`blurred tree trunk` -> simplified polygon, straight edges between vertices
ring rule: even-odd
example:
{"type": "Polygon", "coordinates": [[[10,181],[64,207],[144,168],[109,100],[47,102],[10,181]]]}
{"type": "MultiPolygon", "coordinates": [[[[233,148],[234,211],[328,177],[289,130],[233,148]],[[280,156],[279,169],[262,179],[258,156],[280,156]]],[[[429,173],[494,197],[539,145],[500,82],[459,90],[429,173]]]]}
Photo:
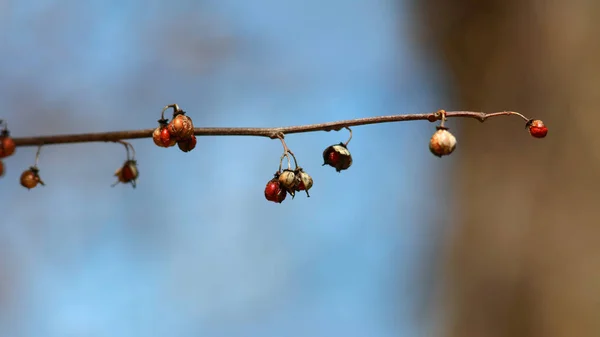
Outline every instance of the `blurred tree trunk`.
{"type": "MultiPolygon", "coordinates": [[[[521,0],[415,0],[420,11],[423,36],[419,36],[428,52],[441,60],[449,71],[457,99],[455,108],[482,111],[514,110],[544,120],[550,130],[545,140],[531,139],[519,118],[499,118],[480,124],[474,121],[461,121],[460,127],[454,127],[458,140],[458,148],[453,156],[458,166],[452,177],[454,204],[453,220],[457,223],[445,259],[442,283],[444,314],[442,335],[454,337],[521,336],[565,337],[600,336],[600,150],[600,138],[595,137],[600,121],[600,61],[600,0],[550,1],[521,0]]],[[[460,124],[450,120],[451,127],[460,124]]]]}

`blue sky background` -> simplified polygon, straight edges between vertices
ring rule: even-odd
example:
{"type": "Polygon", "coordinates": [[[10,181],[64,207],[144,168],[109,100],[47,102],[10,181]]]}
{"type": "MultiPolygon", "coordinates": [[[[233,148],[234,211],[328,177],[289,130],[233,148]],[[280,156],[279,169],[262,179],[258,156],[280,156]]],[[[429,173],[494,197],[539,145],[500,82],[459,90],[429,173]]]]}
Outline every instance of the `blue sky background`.
{"type": "MultiPolygon", "coordinates": [[[[158,148],[149,140],[134,140],[140,172],[137,190],[122,184],[111,189],[114,171],[126,158],[119,144],[80,144],[43,147],[39,165],[46,187],[28,191],[18,184],[19,173],[34,163],[35,148],[18,148],[16,155],[4,161],[7,172],[0,182],[0,335],[5,337],[146,336],[422,336],[432,322],[424,318],[431,288],[432,257],[439,243],[438,231],[445,204],[437,199],[440,183],[435,172],[452,169],[451,158],[437,159],[428,152],[427,142],[435,127],[426,121],[357,127],[349,147],[354,157],[354,166],[338,175],[333,168],[321,166],[323,148],[347,139],[347,131],[289,135],[286,141],[315,183],[309,199],[302,195],[278,205],[264,200],[263,188],[277,168],[282,149],[278,141],[260,138],[228,137],[200,137],[193,153],[158,148]]],[[[434,60],[418,53],[410,24],[414,15],[407,3],[389,0],[219,1],[0,1],[0,117],[8,121],[13,136],[105,131],[154,127],[164,105],[177,102],[199,126],[284,126],[388,114],[426,112],[449,107],[442,74],[434,60]]]]}

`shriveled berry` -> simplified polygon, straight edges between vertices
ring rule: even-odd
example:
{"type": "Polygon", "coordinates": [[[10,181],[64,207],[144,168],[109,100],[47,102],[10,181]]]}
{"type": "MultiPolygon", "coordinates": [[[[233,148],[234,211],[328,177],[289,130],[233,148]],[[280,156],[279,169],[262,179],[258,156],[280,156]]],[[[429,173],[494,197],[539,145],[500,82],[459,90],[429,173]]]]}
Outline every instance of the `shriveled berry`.
{"type": "Polygon", "coordinates": [[[547,134],[548,130],[547,128],[541,120],[529,120],[526,125],[528,128],[529,132],[533,137],[538,138],[544,138],[547,134]]]}
{"type": "Polygon", "coordinates": [[[280,183],[280,185],[287,189],[294,189],[297,183],[295,172],[289,169],[286,169],[280,174],[278,179],[280,183]]]}
{"type": "Polygon", "coordinates": [[[266,185],[264,192],[265,198],[269,201],[280,203],[286,198],[287,193],[282,187],[277,177],[270,180],[266,185]]]}
{"type": "Polygon", "coordinates": [[[429,147],[430,151],[436,156],[440,157],[451,154],[454,150],[457,142],[455,137],[449,132],[447,128],[443,127],[437,127],[437,131],[433,135],[430,140],[429,147]]]}
{"type": "Polygon", "coordinates": [[[34,188],[39,184],[43,186],[45,185],[44,183],[39,176],[39,170],[35,167],[30,167],[29,169],[24,171],[21,175],[20,180],[20,184],[24,187],[28,189],[30,189],[34,188]]]}
{"type": "Polygon", "coordinates": [[[342,143],[330,146],[324,150],[323,154],[324,164],[322,165],[329,165],[335,168],[337,172],[348,169],[352,164],[352,158],[350,153],[346,146],[342,143]]]}
{"type": "Polygon", "coordinates": [[[313,183],[313,181],[312,177],[305,172],[304,172],[302,168],[297,168],[296,171],[296,176],[299,182],[296,187],[297,192],[298,191],[302,191],[302,190],[306,191],[307,197],[310,197],[308,190],[312,187],[313,183]]]}
{"type": "Polygon", "coordinates": [[[139,172],[137,168],[137,164],[135,160],[127,160],[121,167],[116,170],[115,175],[117,178],[119,180],[112,185],[114,186],[120,182],[123,183],[131,183],[134,188],[136,187],[136,181],[139,175],[139,172]]]}
{"type": "Polygon", "coordinates": [[[16,146],[13,139],[9,136],[8,131],[4,130],[0,135],[0,158],[4,158],[10,156],[15,152],[16,146]]]}
{"type": "Polygon", "coordinates": [[[196,145],[197,141],[196,136],[192,134],[193,135],[187,138],[188,139],[181,140],[177,142],[179,149],[184,152],[188,152],[194,149],[196,145]]]}
{"type": "Polygon", "coordinates": [[[194,127],[191,118],[181,113],[173,117],[172,121],[168,125],[169,131],[172,137],[178,140],[182,140],[190,137],[193,135],[194,127]]]}

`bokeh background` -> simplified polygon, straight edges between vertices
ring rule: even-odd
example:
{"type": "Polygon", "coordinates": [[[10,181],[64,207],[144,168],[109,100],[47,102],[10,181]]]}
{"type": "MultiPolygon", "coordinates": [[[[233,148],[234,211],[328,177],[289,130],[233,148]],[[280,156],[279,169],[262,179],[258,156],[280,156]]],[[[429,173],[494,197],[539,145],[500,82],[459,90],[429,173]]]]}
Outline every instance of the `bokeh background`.
{"type": "Polygon", "coordinates": [[[200,137],[193,153],[158,148],[149,140],[134,140],[140,172],[137,190],[123,184],[112,188],[113,174],[126,158],[122,145],[100,143],[43,147],[39,165],[47,186],[28,191],[17,184],[20,172],[34,163],[35,148],[21,148],[5,162],[7,172],[0,182],[0,336],[115,336],[600,336],[600,252],[598,248],[598,141],[592,137],[597,122],[600,46],[596,41],[600,11],[597,1],[548,2],[531,0],[494,0],[244,1],[0,1],[0,118],[7,120],[13,136],[110,131],[155,127],[162,106],[177,102],[199,126],[285,126],[389,114],[430,112],[438,109],[486,111],[516,110],[545,120],[551,130],[544,142],[530,138],[519,118],[494,119],[482,124],[473,120],[452,120],[448,123],[460,141],[454,156],[438,160],[428,152],[427,144],[435,125],[423,121],[356,127],[351,145],[354,165],[342,174],[321,165],[323,148],[347,139],[347,131],[289,135],[286,141],[315,182],[310,198],[300,195],[279,205],[264,200],[263,189],[277,167],[282,148],[277,140],[245,137],[200,137]]]}

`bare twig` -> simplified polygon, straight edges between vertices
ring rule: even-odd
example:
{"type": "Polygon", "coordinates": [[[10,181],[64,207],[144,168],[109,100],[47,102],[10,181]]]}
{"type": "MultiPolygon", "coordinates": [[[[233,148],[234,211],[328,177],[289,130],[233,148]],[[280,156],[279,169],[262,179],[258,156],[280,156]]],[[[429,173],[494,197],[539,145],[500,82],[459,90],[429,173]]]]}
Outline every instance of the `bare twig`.
{"type": "MultiPolygon", "coordinates": [[[[282,135],[320,131],[336,131],[354,126],[373,124],[420,120],[427,120],[431,122],[440,121],[444,115],[446,119],[453,118],[473,118],[483,122],[488,118],[515,115],[526,121],[530,120],[518,112],[505,111],[486,114],[481,112],[461,111],[444,112],[440,111],[433,113],[394,115],[360,118],[333,122],[296,126],[263,128],[241,127],[213,127],[195,128],[193,133],[197,136],[251,136],[266,137],[277,140],[282,135]]],[[[93,142],[115,142],[120,140],[129,139],[151,138],[154,129],[145,129],[141,130],[119,131],[109,132],[56,135],[14,138],[15,146],[36,146],[56,144],[93,142]]]]}

